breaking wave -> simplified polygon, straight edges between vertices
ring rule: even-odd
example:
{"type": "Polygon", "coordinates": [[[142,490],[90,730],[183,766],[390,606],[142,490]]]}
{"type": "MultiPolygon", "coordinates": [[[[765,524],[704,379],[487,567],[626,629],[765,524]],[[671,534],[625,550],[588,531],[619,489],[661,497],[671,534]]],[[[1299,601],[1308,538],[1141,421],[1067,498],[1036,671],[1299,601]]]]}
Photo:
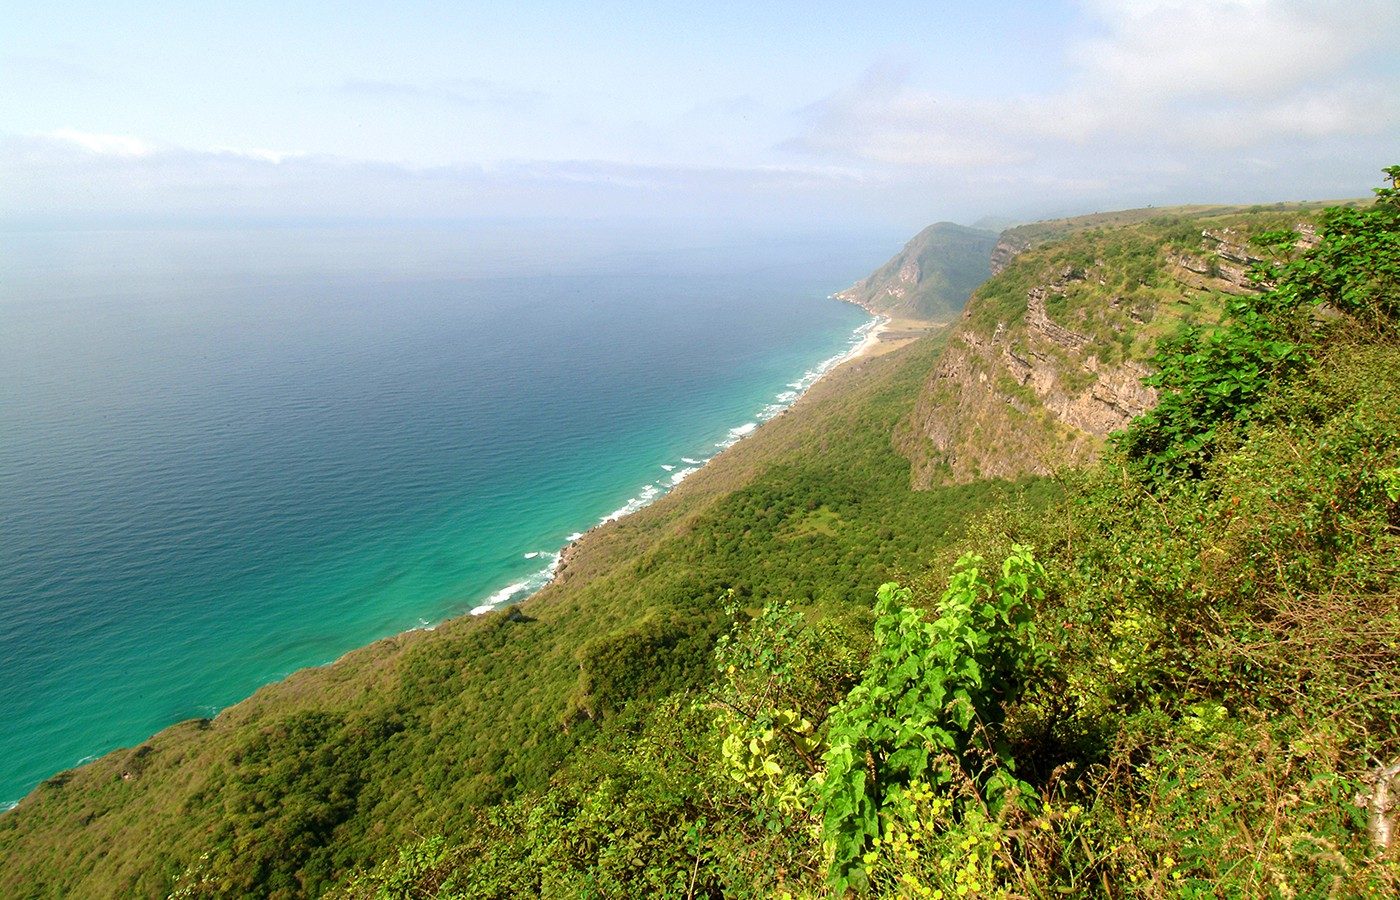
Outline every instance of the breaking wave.
{"type": "Polygon", "coordinates": [[[525,578],[508,585],[492,594],[471,610],[471,615],[481,615],[495,610],[512,602],[519,602],[548,584],[553,578],[562,557],[562,552],[541,554],[547,556],[549,561],[545,567],[525,578]]]}

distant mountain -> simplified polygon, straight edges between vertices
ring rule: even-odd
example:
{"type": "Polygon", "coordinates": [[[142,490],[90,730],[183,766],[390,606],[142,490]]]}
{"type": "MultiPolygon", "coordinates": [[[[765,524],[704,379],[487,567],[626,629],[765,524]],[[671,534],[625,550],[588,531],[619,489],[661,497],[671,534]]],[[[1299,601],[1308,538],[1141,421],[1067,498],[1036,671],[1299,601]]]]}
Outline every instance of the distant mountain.
{"type": "Polygon", "coordinates": [[[981,217],[970,226],[974,228],[1001,232],[1025,224],[1027,220],[1001,216],[990,215],[981,217]]]}
{"type": "Polygon", "coordinates": [[[959,314],[973,290],[991,275],[990,257],[999,235],[993,232],[942,222],[930,226],[911,239],[897,255],[867,278],[835,296],[839,299],[854,303],[875,314],[934,321],[949,322],[959,314]]]}

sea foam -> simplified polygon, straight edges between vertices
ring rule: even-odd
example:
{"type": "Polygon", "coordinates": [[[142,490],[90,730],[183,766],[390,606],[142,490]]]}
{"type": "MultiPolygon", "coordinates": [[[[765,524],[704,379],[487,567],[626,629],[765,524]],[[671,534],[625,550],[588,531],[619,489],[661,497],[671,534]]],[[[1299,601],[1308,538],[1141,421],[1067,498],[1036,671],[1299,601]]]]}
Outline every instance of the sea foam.
{"type": "Polygon", "coordinates": [[[509,603],[513,600],[521,599],[541,589],[552,580],[562,557],[562,553],[540,553],[549,559],[548,564],[542,569],[518,581],[512,583],[490,595],[481,603],[471,609],[471,615],[481,615],[495,610],[509,603]]]}
{"type": "Polygon", "coordinates": [[[638,495],[629,499],[624,505],[601,519],[601,523],[611,522],[631,514],[648,505],[660,495],[661,489],[657,485],[649,483],[643,487],[638,495]]]}
{"type": "Polygon", "coordinates": [[[715,445],[721,449],[727,449],[757,429],[759,423],[756,420],[730,429],[726,438],[715,445]]]}

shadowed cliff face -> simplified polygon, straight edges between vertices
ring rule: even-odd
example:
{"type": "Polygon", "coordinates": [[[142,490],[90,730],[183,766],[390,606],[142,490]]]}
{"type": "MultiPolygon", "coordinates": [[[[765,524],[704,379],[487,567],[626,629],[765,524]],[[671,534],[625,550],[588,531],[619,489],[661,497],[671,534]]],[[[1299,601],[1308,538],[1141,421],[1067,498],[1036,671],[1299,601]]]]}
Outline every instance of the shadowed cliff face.
{"type": "Polygon", "coordinates": [[[974,289],[989,276],[992,250],[997,241],[995,233],[944,222],[930,226],[910,240],[896,256],[861,282],[835,295],[839,299],[857,304],[873,314],[941,322],[951,321],[961,310],[974,289]]]}
{"type": "Polygon", "coordinates": [[[1284,226],[1300,231],[1300,247],[1316,239],[1297,209],[1250,214],[1231,210],[1183,215],[1160,209],[1151,218],[1121,214],[1130,224],[1104,229],[1103,216],[1013,229],[1003,234],[992,251],[991,266],[998,273],[973,295],[926,384],[916,408],[895,438],[899,448],[911,459],[916,488],[993,477],[1013,478],[1088,463],[1099,453],[1105,438],[1156,403],[1157,391],[1143,384],[1157,341],[1184,323],[1210,325],[1218,320],[1230,295],[1258,290],[1248,272],[1262,257],[1248,242],[1256,231],[1284,226]]]}

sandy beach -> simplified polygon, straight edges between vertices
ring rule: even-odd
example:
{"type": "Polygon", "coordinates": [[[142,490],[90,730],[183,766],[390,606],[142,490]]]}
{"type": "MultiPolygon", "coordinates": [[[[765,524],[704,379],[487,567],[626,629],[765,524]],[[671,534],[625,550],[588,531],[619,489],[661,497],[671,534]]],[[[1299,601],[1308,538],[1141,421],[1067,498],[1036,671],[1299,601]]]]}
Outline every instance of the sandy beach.
{"type": "Polygon", "coordinates": [[[862,343],[856,347],[842,365],[857,359],[882,355],[902,347],[934,330],[945,327],[946,323],[942,323],[913,319],[895,318],[880,316],[879,322],[866,336],[862,343]]]}

